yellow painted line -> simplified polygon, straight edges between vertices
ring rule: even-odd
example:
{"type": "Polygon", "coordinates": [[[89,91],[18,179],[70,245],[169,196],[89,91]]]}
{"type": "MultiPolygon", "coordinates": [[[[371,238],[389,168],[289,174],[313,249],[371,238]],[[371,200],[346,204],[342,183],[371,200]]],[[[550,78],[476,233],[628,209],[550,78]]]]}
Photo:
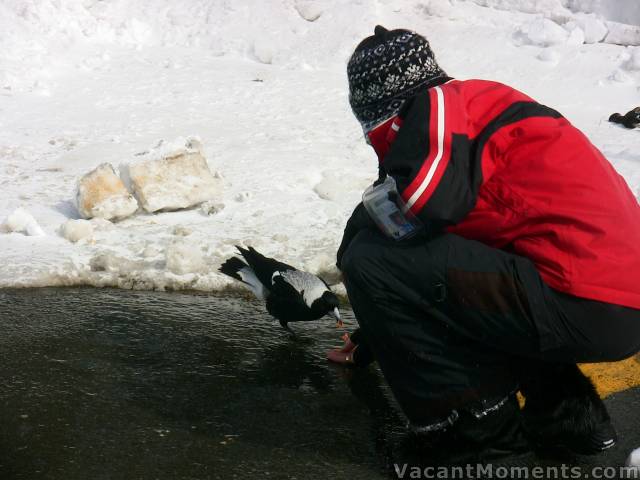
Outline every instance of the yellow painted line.
{"type": "Polygon", "coordinates": [[[583,364],[580,367],[584,373],[592,379],[601,397],[604,398],[614,393],[620,392],[635,387],[640,387],[640,353],[630,358],[619,362],[611,363],[583,364]]]}

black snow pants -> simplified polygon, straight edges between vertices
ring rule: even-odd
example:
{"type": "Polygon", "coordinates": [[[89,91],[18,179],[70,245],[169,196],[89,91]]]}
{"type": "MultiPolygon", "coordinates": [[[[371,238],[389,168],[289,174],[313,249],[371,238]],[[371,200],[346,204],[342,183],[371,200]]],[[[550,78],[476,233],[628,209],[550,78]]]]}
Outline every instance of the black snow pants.
{"type": "Polygon", "coordinates": [[[640,310],[578,298],[555,291],[544,283],[532,262],[525,258],[450,234],[395,243],[375,231],[364,229],[354,237],[342,257],[341,266],[349,298],[360,326],[363,339],[377,361],[400,406],[414,427],[429,426],[447,420],[456,410],[467,409],[477,415],[497,407],[500,401],[519,387],[519,365],[533,361],[566,363],[616,361],[630,356],[640,349],[640,310]]]}

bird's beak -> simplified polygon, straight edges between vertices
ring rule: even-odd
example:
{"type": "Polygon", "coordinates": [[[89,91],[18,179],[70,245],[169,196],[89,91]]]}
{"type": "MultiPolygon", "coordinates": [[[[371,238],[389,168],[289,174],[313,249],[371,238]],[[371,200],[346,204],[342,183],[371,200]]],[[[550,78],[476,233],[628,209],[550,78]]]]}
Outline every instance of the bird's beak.
{"type": "Polygon", "coordinates": [[[337,327],[341,327],[343,326],[343,322],[342,322],[339,310],[336,306],[333,310],[334,311],[329,312],[329,315],[335,318],[337,323],[336,324],[337,327]]]}

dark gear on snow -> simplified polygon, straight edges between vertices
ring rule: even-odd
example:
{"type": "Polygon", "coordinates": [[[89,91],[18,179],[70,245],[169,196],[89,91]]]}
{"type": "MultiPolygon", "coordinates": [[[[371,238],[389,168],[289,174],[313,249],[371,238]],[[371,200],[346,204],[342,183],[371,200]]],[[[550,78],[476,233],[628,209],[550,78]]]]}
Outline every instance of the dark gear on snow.
{"type": "MultiPolygon", "coordinates": [[[[529,364],[529,360],[574,364],[578,362],[616,361],[631,355],[640,349],[640,310],[570,296],[555,291],[545,285],[531,260],[452,234],[439,234],[428,240],[421,238],[404,242],[395,242],[370,229],[363,229],[351,241],[340,262],[348,295],[359,323],[364,342],[371,351],[414,430],[425,432],[451,427],[461,417],[469,414],[479,418],[499,408],[521,384],[521,370],[515,367],[529,364]]],[[[575,394],[587,398],[584,404],[593,404],[590,393],[575,394]]],[[[595,424],[590,432],[596,435],[595,424]]],[[[598,423],[606,422],[602,415],[598,423]]]]}
{"type": "Polygon", "coordinates": [[[374,35],[366,38],[356,48],[348,63],[347,70],[349,85],[349,99],[352,110],[365,132],[397,114],[407,99],[413,97],[419,89],[428,88],[433,81],[446,78],[446,74],[438,65],[427,40],[419,34],[403,29],[389,30],[377,25],[374,35]]]}
{"type": "Polygon", "coordinates": [[[640,126],[640,107],[636,107],[630,111],[625,114],[624,116],[618,113],[615,113],[610,116],[609,121],[615,123],[621,124],[628,129],[632,129],[640,126]]]}

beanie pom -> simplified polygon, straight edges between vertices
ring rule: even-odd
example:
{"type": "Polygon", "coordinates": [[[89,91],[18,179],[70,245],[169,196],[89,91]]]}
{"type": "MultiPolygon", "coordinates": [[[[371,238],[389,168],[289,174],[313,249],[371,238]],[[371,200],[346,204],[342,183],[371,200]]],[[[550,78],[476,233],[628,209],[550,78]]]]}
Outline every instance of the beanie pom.
{"type": "Polygon", "coordinates": [[[387,34],[389,31],[384,27],[380,25],[377,25],[374,29],[374,35],[379,36],[381,36],[387,34]]]}

